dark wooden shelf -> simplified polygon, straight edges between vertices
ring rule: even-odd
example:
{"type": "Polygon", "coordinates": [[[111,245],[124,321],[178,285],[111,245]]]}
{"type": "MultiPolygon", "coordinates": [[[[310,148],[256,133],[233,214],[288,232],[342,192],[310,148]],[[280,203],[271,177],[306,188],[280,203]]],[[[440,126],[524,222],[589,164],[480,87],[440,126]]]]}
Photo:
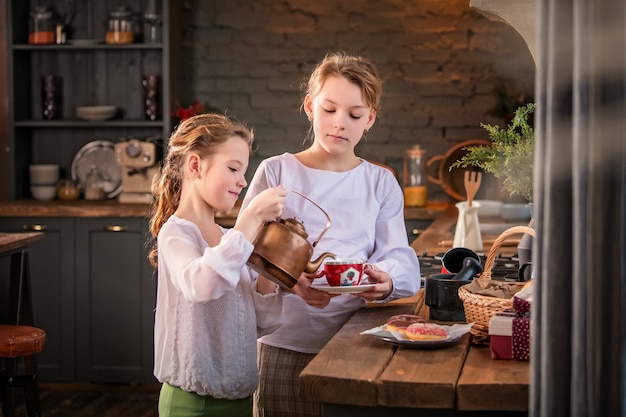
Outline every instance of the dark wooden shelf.
{"type": "Polygon", "coordinates": [[[163,43],[152,43],[116,44],[107,44],[103,43],[87,44],[72,44],[68,43],[64,44],[16,44],[12,46],[15,51],[27,51],[31,52],[38,51],[56,51],[79,50],[95,50],[99,51],[106,50],[110,50],[114,51],[119,50],[159,50],[163,48],[163,43]]]}

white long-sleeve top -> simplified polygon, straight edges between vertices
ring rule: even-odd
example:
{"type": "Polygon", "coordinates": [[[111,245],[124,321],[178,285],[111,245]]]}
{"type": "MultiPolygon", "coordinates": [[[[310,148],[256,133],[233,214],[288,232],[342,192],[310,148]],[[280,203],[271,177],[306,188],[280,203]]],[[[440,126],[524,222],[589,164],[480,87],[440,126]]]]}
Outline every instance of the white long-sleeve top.
{"type": "MultiPolygon", "coordinates": [[[[336,172],[309,168],[300,163],[293,154],[285,153],[262,161],[254,175],[242,205],[242,209],[246,207],[251,199],[265,189],[282,184],[284,188],[302,193],[321,206],[329,214],[331,225],[314,249],[313,261],[324,252],[330,252],[345,260],[364,259],[391,275],[394,287],[393,292],[385,301],[414,295],[420,289],[420,269],[415,251],[409,246],[404,221],[404,205],[403,194],[397,180],[389,170],[363,160],[360,165],[347,172],[336,172]]],[[[347,293],[333,298],[328,306],[322,309],[309,306],[297,295],[283,292],[283,307],[285,322],[278,330],[261,338],[261,342],[273,346],[305,353],[317,353],[341,327],[357,309],[365,306],[364,299],[347,293]]],[[[326,226],[326,217],[314,204],[294,193],[288,193],[285,207],[281,218],[295,218],[302,222],[309,236],[308,241],[313,243],[326,226]]],[[[322,277],[314,283],[321,284],[327,281],[322,277]]]]}
{"type": "Polygon", "coordinates": [[[256,339],[265,332],[274,330],[282,321],[282,299],[278,290],[271,294],[263,295],[256,292],[256,273],[244,265],[254,248],[240,231],[222,229],[225,233],[218,245],[211,247],[205,242],[198,227],[193,223],[173,215],[163,226],[158,235],[158,285],[154,335],[155,345],[155,359],[154,374],[158,380],[188,391],[217,398],[238,399],[250,396],[258,385],[258,370],[256,362],[256,339]]]}

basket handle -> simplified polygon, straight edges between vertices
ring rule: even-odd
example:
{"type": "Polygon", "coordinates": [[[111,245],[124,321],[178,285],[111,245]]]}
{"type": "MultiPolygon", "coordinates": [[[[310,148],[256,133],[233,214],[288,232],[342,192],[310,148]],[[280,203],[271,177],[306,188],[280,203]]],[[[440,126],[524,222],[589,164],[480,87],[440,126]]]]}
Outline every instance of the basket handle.
{"type": "Polygon", "coordinates": [[[509,237],[516,234],[528,234],[533,237],[535,237],[535,232],[533,228],[526,226],[514,226],[502,232],[495,240],[493,244],[490,249],[485,263],[484,271],[478,279],[483,279],[487,280],[491,279],[492,269],[494,265],[496,257],[498,254],[501,246],[504,241],[509,237]]]}

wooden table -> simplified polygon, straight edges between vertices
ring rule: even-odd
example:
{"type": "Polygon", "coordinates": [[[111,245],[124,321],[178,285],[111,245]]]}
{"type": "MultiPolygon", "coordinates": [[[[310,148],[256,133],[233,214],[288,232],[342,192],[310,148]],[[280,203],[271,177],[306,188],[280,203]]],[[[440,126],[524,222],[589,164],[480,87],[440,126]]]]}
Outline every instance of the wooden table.
{"type": "Polygon", "coordinates": [[[44,232],[30,232],[28,233],[0,233],[0,256],[11,256],[9,280],[9,287],[7,307],[7,324],[33,325],[33,319],[31,299],[29,269],[28,248],[29,244],[43,238],[44,232]]]}
{"type": "Polygon", "coordinates": [[[529,381],[529,362],[495,360],[491,359],[488,346],[471,346],[469,334],[463,337],[459,343],[440,349],[427,350],[398,347],[368,335],[359,335],[362,331],[381,325],[393,314],[416,313],[428,318],[428,308],[424,303],[423,294],[420,290],[415,304],[395,304],[365,308],[357,312],[353,316],[309,364],[300,375],[301,390],[306,397],[324,403],[324,416],[367,415],[388,415],[380,412],[393,412],[394,416],[418,415],[423,416],[497,416],[506,411],[508,415],[525,415],[528,409],[529,381]]]}
{"type": "MultiPolygon", "coordinates": [[[[505,411],[507,416],[527,415],[530,374],[529,362],[490,359],[489,347],[471,345],[470,335],[464,336],[459,343],[437,350],[424,350],[401,347],[358,333],[383,324],[392,314],[415,313],[428,319],[429,313],[421,290],[416,296],[382,305],[372,305],[356,312],[352,317],[300,374],[301,390],[306,397],[323,403],[324,416],[358,415],[362,417],[388,415],[401,416],[503,416],[505,411]]],[[[458,212],[452,205],[411,245],[418,255],[425,253],[433,255],[451,247],[452,229],[458,212]]],[[[483,242],[487,253],[497,235],[483,235],[483,242]]],[[[500,253],[509,255],[517,250],[514,244],[502,248],[500,253]]]]}

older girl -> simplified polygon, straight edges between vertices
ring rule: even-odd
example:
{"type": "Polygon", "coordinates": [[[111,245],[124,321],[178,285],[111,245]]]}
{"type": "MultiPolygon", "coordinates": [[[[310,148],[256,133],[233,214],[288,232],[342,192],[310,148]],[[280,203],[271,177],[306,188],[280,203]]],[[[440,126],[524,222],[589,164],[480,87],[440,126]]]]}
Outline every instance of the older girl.
{"type": "MultiPolygon", "coordinates": [[[[390,170],[368,162],[355,155],[355,147],[375,123],[382,90],[381,80],[374,66],[366,59],[341,53],[328,54],[313,71],[307,85],[303,108],[312,126],[313,142],[310,147],[296,154],[287,153],[264,160],[256,172],[242,205],[245,209],[259,193],[278,184],[305,194],[327,211],[332,221],[330,228],[316,246],[314,257],[328,250],[343,259],[364,259],[373,266],[366,268],[367,280],[375,285],[371,290],[354,295],[347,294],[334,297],[325,292],[310,288],[312,281],[318,279],[323,282],[322,273],[303,275],[290,293],[284,292],[285,324],[275,332],[260,338],[259,356],[260,384],[255,397],[255,412],[260,416],[274,417],[289,416],[321,416],[320,404],[303,399],[299,390],[299,374],[306,365],[365,301],[385,301],[414,295],[420,287],[420,272],[416,254],[408,244],[405,228],[403,194],[398,182],[390,170]]],[[[283,217],[296,217],[306,225],[307,232],[315,236],[326,224],[326,217],[306,200],[289,192],[283,217]]]]}

